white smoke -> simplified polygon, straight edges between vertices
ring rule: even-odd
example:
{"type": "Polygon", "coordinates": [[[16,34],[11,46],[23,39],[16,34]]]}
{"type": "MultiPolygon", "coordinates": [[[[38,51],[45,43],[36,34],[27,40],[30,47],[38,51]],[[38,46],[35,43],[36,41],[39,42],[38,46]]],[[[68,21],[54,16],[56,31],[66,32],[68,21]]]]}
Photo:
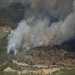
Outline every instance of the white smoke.
{"type": "Polygon", "coordinates": [[[18,25],[17,29],[16,29],[12,31],[11,32],[8,37],[8,42],[7,53],[10,53],[12,50],[16,56],[16,52],[19,51],[19,52],[26,51],[32,48],[39,46],[44,46],[51,45],[49,46],[60,45],[62,43],[75,37],[75,0],[73,3],[73,9],[74,11],[66,17],[67,18],[63,21],[52,23],[49,27],[50,21],[50,19],[46,17],[43,19],[37,19],[34,24],[26,24],[28,23],[24,20],[21,21],[18,25]]]}

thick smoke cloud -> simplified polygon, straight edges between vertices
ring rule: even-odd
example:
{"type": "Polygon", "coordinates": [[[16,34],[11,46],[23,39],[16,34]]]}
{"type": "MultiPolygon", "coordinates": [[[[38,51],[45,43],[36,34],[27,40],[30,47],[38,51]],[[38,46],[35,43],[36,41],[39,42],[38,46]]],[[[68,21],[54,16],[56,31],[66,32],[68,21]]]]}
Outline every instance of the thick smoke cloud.
{"type": "Polygon", "coordinates": [[[65,15],[66,16],[72,12],[73,0],[67,0],[69,1],[65,0],[22,0],[23,5],[25,6],[27,11],[24,12],[28,13],[24,16],[28,18],[29,15],[29,17],[35,14],[36,12],[37,14],[37,10],[40,8],[44,9],[51,14],[54,18],[58,18],[60,20],[65,19],[65,15]],[[67,4],[66,5],[66,3],[67,3],[67,4]],[[28,6],[28,7],[27,8],[27,6],[28,6]]]}
{"type": "Polygon", "coordinates": [[[29,22],[28,24],[28,21],[24,19],[19,23],[17,28],[14,30],[12,30],[8,37],[8,42],[7,53],[11,53],[9,52],[13,51],[15,56],[17,52],[17,51],[21,53],[31,49],[32,48],[40,46],[48,46],[48,45],[52,47],[52,46],[57,45],[59,45],[66,41],[70,40],[71,39],[75,38],[75,0],[73,3],[73,12],[66,17],[65,19],[58,22],[50,23],[51,21],[50,16],[45,15],[45,14],[39,18],[41,16],[37,15],[37,14],[32,17],[30,17],[29,22]],[[36,17],[39,16],[38,18],[36,17]]]}

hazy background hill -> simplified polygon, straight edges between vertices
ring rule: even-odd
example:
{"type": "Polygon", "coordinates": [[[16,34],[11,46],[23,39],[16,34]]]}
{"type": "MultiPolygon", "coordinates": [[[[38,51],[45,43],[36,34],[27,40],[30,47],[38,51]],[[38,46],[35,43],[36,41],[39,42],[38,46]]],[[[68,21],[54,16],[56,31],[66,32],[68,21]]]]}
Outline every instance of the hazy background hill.
{"type": "Polygon", "coordinates": [[[21,0],[0,0],[0,7],[5,7],[9,5],[14,2],[21,2],[21,0]]]}
{"type": "MultiPolygon", "coordinates": [[[[1,4],[4,4],[3,6],[0,7],[0,26],[10,26],[10,27],[15,28],[17,25],[23,19],[23,15],[24,15],[24,7],[23,6],[22,3],[19,2],[15,2],[15,3],[13,2],[12,3],[8,3],[8,1],[7,2],[9,5],[6,7],[4,3],[1,3],[1,4]]],[[[5,3],[6,3],[6,2],[5,3]]],[[[6,5],[7,5],[7,4],[6,5]]]]}
{"type": "Polygon", "coordinates": [[[0,3],[0,16],[8,17],[8,19],[12,20],[10,21],[14,20],[18,22],[20,22],[20,19],[21,21],[24,15],[25,14],[25,15],[27,18],[34,15],[40,8],[45,11],[49,13],[51,15],[51,19],[52,23],[54,21],[64,20],[63,19],[74,10],[72,8],[73,4],[73,0],[67,0],[69,1],[65,0],[43,0],[45,1],[41,0],[1,0],[0,3]],[[26,10],[24,14],[24,11],[26,7],[27,10],[26,10]]]}

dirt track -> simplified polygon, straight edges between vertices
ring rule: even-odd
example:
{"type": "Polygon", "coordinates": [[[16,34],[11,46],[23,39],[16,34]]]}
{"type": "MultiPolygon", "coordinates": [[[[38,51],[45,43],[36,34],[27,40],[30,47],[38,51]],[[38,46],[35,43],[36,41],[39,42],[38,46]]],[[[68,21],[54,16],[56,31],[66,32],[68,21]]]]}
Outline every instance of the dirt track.
{"type": "Polygon", "coordinates": [[[19,64],[17,61],[13,60],[13,63],[14,63],[20,66],[32,66],[32,67],[36,67],[39,68],[38,70],[26,70],[25,68],[24,70],[21,71],[15,70],[9,67],[8,67],[4,69],[4,72],[17,72],[19,75],[27,73],[27,72],[32,72],[37,74],[37,73],[42,73],[42,74],[51,74],[52,72],[59,71],[62,67],[61,68],[53,67],[50,66],[50,68],[48,68],[48,66],[45,65],[29,65],[25,63],[22,63],[20,62],[19,64]],[[41,69],[40,69],[41,68],[41,69]]]}
{"type": "Polygon", "coordinates": [[[50,74],[53,72],[58,71],[62,68],[54,68],[44,69],[34,70],[36,71],[32,70],[26,70],[26,69],[21,71],[15,70],[9,67],[8,67],[4,69],[4,72],[17,72],[19,75],[24,74],[28,72],[32,72],[37,74],[38,73],[47,74],[51,73],[50,74]]]}

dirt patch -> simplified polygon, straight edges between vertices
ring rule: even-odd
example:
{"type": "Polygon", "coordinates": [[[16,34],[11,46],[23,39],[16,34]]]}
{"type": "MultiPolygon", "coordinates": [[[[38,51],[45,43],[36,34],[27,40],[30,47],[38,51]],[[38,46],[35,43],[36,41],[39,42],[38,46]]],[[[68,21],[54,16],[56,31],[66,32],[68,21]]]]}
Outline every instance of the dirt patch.
{"type": "Polygon", "coordinates": [[[49,74],[50,73],[51,75],[52,72],[59,71],[61,69],[59,68],[51,68],[49,69],[42,69],[44,75],[45,74],[49,74]]]}
{"type": "Polygon", "coordinates": [[[36,71],[32,70],[26,70],[26,69],[21,71],[15,70],[9,67],[8,67],[4,69],[4,72],[17,72],[19,75],[24,74],[28,72],[32,72],[37,74],[38,73],[47,74],[51,73],[50,74],[53,72],[60,70],[62,68],[54,68],[44,69],[34,70],[36,71]]]}
{"type": "Polygon", "coordinates": [[[21,72],[13,69],[9,67],[8,67],[4,69],[4,72],[16,72],[20,75],[21,73],[21,72]]]}

